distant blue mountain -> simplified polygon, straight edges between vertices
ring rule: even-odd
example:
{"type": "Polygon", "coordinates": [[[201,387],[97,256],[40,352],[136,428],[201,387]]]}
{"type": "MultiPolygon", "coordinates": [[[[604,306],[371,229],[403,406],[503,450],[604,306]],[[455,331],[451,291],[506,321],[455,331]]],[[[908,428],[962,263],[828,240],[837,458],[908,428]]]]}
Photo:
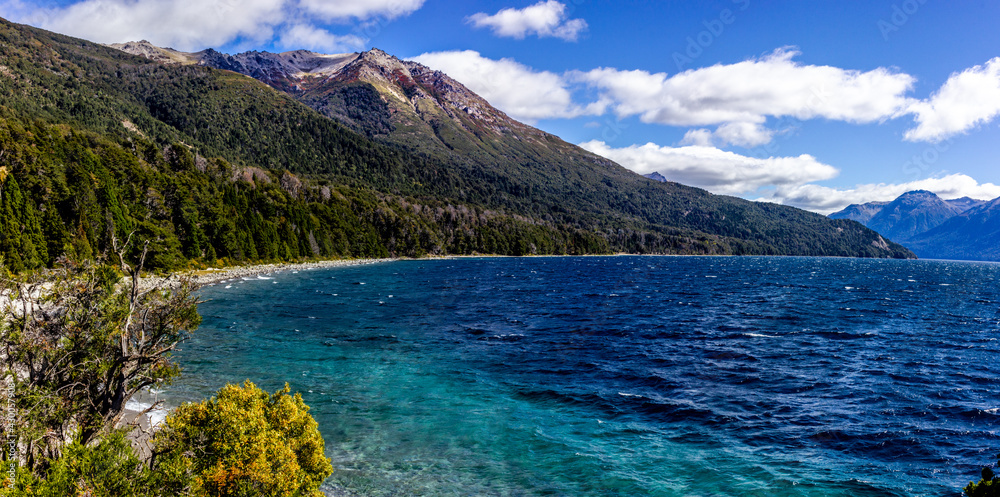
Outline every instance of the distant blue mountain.
{"type": "Polygon", "coordinates": [[[946,200],[946,202],[954,206],[959,208],[961,212],[965,212],[969,210],[979,206],[987,203],[988,201],[973,199],[967,197],[963,197],[958,199],[946,200]]]}
{"type": "Polygon", "coordinates": [[[840,211],[829,215],[830,218],[837,219],[848,219],[857,221],[863,224],[867,224],[869,220],[881,211],[882,208],[890,202],[885,201],[880,202],[870,202],[863,204],[852,204],[840,211]]]}
{"type": "Polygon", "coordinates": [[[923,258],[970,260],[1000,261],[1000,198],[988,202],[984,202],[967,211],[953,217],[944,223],[907,241],[905,245],[923,258]]]}
{"type": "Polygon", "coordinates": [[[978,260],[1000,260],[1000,198],[990,201],[972,199],[968,197],[946,200],[929,191],[918,190],[905,193],[891,202],[871,202],[863,204],[853,204],[841,211],[831,214],[830,218],[855,220],[880,233],[887,238],[906,246],[922,258],[978,260]]]}
{"type": "Polygon", "coordinates": [[[961,213],[959,208],[948,203],[932,192],[920,190],[905,193],[885,206],[865,224],[869,227],[877,231],[887,238],[899,242],[910,240],[913,236],[923,233],[939,226],[949,219],[961,213]]]}
{"type": "Polygon", "coordinates": [[[643,176],[650,179],[661,182],[668,182],[667,178],[658,172],[654,172],[649,174],[643,175],[643,176]]]}

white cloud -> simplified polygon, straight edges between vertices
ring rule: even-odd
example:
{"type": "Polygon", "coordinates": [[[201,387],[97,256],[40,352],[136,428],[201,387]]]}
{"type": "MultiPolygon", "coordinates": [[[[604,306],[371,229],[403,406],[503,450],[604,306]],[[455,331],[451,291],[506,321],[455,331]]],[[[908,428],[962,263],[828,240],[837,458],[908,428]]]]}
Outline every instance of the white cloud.
{"type": "Polygon", "coordinates": [[[734,122],[732,123],[726,123],[718,127],[714,134],[717,139],[719,139],[722,145],[731,144],[746,147],[753,147],[765,144],[770,142],[774,133],[773,131],[765,128],[761,124],[746,122],[734,122]]]}
{"type": "Polygon", "coordinates": [[[408,15],[421,8],[425,0],[301,0],[301,6],[308,12],[320,15],[332,20],[358,19],[363,20],[375,17],[382,17],[388,19],[393,19],[408,15]]]}
{"type": "Polygon", "coordinates": [[[603,105],[582,106],[575,104],[566,82],[560,75],[545,71],[536,71],[511,59],[492,60],[481,56],[477,51],[461,51],[426,53],[412,59],[417,62],[446,73],[515,119],[530,122],[546,118],[571,118],[583,115],[600,114],[604,111],[603,105]]]}
{"type": "Polygon", "coordinates": [[[506,8],[491,16],[485,13],[477,13],[466,19],[477,28],[490,27],[496,35],[521,39],[533,34],[539,37],[554,37],[569,41],[576,41],[581,33],[587,29],[587,23],[582,19],[568,19],[566,5],[555,0],[543,1],[523,9],[506,8]]]}
{"type": "Polygon", "coordinates": [[[181,50],[198,50],[211,46],[221,45],[239,37],[262,40],[270,38],[283,16],[284,0],[137,0],[84,0],[64,7],[33,10],[24,21],[42,28],[103,43],[119,42],[146,39],[157,45],[174,47],[181,50]]]}
{"type": "Polygon", "coordinates": [[[363,49],[365,41],[354,35],[339,36],[323,29],[304,24],[296,24],[284,30],[280,35],[279,44],[287,49],[302,49],[330,53],[343,52],[363,49]]]}
{"type": "Polygon", "coordinates": [[[696,128],[689,130],[681,144],[754,147],[768,143],[781,131],[766,128],[768,118],[787,118],[797,120],[826,119],[859,124],[879,122],[915,113],[918,126],[905,134],[908,141],[939,141],[995,119],[1000,113],[1000,57],[952,76],[939,91],[924,101],[908,96],[915,82],[914,76],[884,68],[862,71],[796,63],[797,50],[779,49],[764,57],[726,65],[718,64],[673,75],[606,68],[560,74],[535,70],[510,59],[496,61],[482,57],[476,52],[446,52],[435,60],[438,66],[513,116],[530,120],[574,117],[584,114],[599,114],[610,108],[620,118],[638,115],[642,122],[696,128]],[[597,102],[574,103],[572,94],[586,84],[600,92],[597,102]],[[548,104],[535,96],[553,97],[548,104]],[[714,132],[701,126],[716,126],[714,132]]]}
{"type": "MultiPolygon", "coordinates": [[[[673,76],[637,70],[629,71],[607,68],[575,73],[575,78],[599,89],[613,103],[612,108],[620,117],[638,115],[643,122],[679,126],[700,126],[733,123],[764,123],[768,117],[790,116],[799,119],[821,118],[858,123],[866,123],[900,116],[911,102],[904,95],[913,87],[914,77],[882,68],[864,72],[827,66],[803,65],[792,59],[800,53],[790,49],[780,49],[764,57],[727,65],[717,64],[713,66],[682,72],[673,76]]],[[[764,137],[758,133],[756,137],[742,136],[753,141],[764,137]]]]}
{"type": "Polygon", "coordinates": [[[681,145],[685,145],[709,147],[713,146],[713,132],[708,129],[701,128],[699,129],[692,129],[686,132],[680,143],[681,145]]]}
{"type": "Polygon", "coordinates": [[[840,189],[811,184],[789,185],[777,187],[774,192],[762,199],[793,206],[825,214],[836,212],[850,205],[876,201],[890,201],[906,192],[916,190],[928,190],[945,199],[966,197],[988,200],[1000,197],[1000,186],[990,183],[979,183],[972,177],[962,174],[954,174],[946,176],[896,184],[863,184],[847,189],[840,189]]]}
{"type": "Polygon", "coordinates": [[[688,130],[681,142],[682,145],[718,146],[736,145],[749,148],[769,143],[772,139],[774,132],[757,123],[741,122],[735,122],[722,124],[714,132],[704,128],[688,130]]]}
{"type": "Polygon", "coordinates": [[[770,142],[775,135],[788,131],[767,128],[768,119],[814,120],[825,119],[858,124],[881,122],[915,113],[918,126],[906,133],[906,140],[938,141],[995,119],[1000,113],[1000,57],[952,76],[934,96],[922,101],[908,95],[916,81],[913,76],[886,68],[863,71],[797,63],[797,50],[779,49],[766,56],[726,65],[720,64],[674,74],[604,68],[560,74],[532,69],[511,59],[491,60],[472,51],[425,54],[416,60],[451,74],[498,107],[519,119],[569,118],[613,111],[620,119],[637,115],[642,122],[691,128],[680,143],[684,145],[756,147],[770,142]],[[599,94],[595,102],[574,102],[573,93],[586,86],[596,89],[599,94]]]}
{"type": "Polygon", "coordinates": [[[364,41],[356,35],[338,35],[331,33],[314,21],[320,19],[330,21],[370,20],[375,17],[390,19],[411,13],[421,7],[425,0],[82,0],[61,7],[43,8],[27,5],[20,0],[8,0],[0,4],[5,14],[15,20],[53,31],[103,43],[112,43],[145,39],[156,45],[191,51],[223,46],[238,40],[249,45],[261,45],[275,40],[283,46],[291,47],[292,42],[300,42],[320,50],[342,50],[347,47],[360,47],[364,41]]]}
{"type": "Polygon", "coordinates": [[[906,132],[905,139],[911,141],[924,141],[937,142],[991,121],[1000,114],[1000,57],[989,60],[984,66],[975,66],[960,73],[952,74],[942,87],[928,99],[913,104],[908,111],[915,114],[916,127],[906,132]]]}
{"type": "Polygon", "coordinates": [[[669,180],[705,189],[718,194],[751,196],[755,193],[761,195],[757,200],[789,205],[823,214],[839,211],[851,204],[879,201],[891,201],[906,192],[916,190],[929,190],[946,199],[966,197],[988,200],[1000,197],[1000,185],[978,182],[972,177],[962,174],[955,174],[903,183],[860,184],[850,188],[835,188],[814,184],[837,177],[839,171],[834,167],[821,163],[811,156],[756,158],[748,157],[704,145],[695,145],[679,147],[662,147],[652,143],[615,149],[600,140],[579,144],[583,148],[612,160],[639,174],[658,172],[669,180]]]}
{"type": "Polygon", "coordinates": [[[805,183],[830,179],[838,175],[838,169],[822,163],[811,156],[758,158],[749,157],[707,146],[662,147],[652,143],[640,146],[634,145],[623,148],[613,148],[601,141],[591,141],[580,144],[582,148],[612,160],[640,174],[658,172],[669,180],[706,189],[714,193],[735,195],[755,192],[765,187],[782,186],[797,186],[805,183]]]}

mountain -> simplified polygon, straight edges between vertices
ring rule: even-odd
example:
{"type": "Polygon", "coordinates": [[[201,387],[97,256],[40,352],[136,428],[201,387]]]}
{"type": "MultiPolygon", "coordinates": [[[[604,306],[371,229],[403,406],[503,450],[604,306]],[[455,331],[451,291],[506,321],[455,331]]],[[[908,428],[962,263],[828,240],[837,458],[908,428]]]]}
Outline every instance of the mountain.
{"type": "Polygon", "coordinates": [[[664,182],[664,183],[668,181],[667,178],[658,172],[654,172],[642,176],[659,182],[664,182]]]}
{"type": "Polygon", "coordinates": [[[875,202],[851,205],[829,217],[856,220],[913,250],[921,258],[1000,261],[1000,218],[997,214],[1000,199],[985,201],[965,197],[957,199],[944,200],[929,191],[910,191],[891,202],[875,202]]]}
{"type": "Polygon", "coordinates": [[[647,246],[648,235],[616,236],[627,252],[674,251],[680,235],[721,237],[722,253],[789,253],[822,255],[867,253],[869,249],[846,248],[845,239],[864,238],[863,248],[880,246],[882,241],[876,234],[859,232],[852,224],[827,225],[813,214],[796,209],[713,195],[705,191],[669,182],[656,185],[606,159],[562,141],[558,137],[517,122],[445,74],[375,49],[363,53],[330,55],[299,51],[281,53],[251,52],[227,56],[213,50],[184,54],[171,50],[171,57],[182,57],[188,63],[236,71],[261,80],[370,138],[446,164],[473,184],[450,193],[492,206],[580,225],[581,213],[588,227],[616,231],[654,231],[659,248],[647,246]]]}
{"type": "Polygon", "coordinates": [[[195,56],[136,42],[140,55],[0,20],[0,251],[8,267],[17,270],[49,265],[62,256],[86,258],[109,250],[130,235],[152,241],[149,266],[166,269],[194,265],[322,257],[492,253],[509,255],[606,253],[765,254],[912,257],[912,253],[854,222],[830,219],[793,208],[716,195],[674,183],[654,182],[548,134],[513,120],[446,75],[374,50],[360,54],[324,55],[301,51],[279,54],[251,53],[230,56],[206,49],[195,56]],[[213,68],[208,61],[254,74],[270,85],[235,72],[213,68]]]}
{"type": "Polygon", "coordinates": [[[833,219],[850,219],[867,225],[868,222],[886,206],[890,202],[869,202],[864,204],[852,204],[840,211],[830,214],[829,217],[833,219]]]}
{"type": "Polygon", "coordinates": [[[961,212],[965,212],[976,207],[986,204],[989,201],[974,199],[967,197],[963,197],[958,199],[944,200],[949,204],[957,208],[961,212]]]}
{"type": "MultiPolygon", "coordinates": [[[[833,219],[851,219],[867,225],[867,223],[887,205],[891,202],[885,201],[875,201],[862,204],[852,204],[840,211],[830,214],[829,217],[833,219]]],[[[944,202],[957,209],[959,213],[967,211],[973,208],[988,203],[984,200],[973,199],[969,197],[961,197],[963,198],[944,200],[944,202]]]]}
{"type": "Polygon", "coordinates": [[[923,233],[940,225],[949,219],[961,213],[960,208],[945,201],[932,192],[920,190],[905,193],[886,205],[865,224],[869,227],[898,242],[903,243],[918,234],[923,233]]]}
{"type": "Polygon", "coordinates": [[[1000,261],[1000,198],[988,202],[984,202],[951,218],[935,228],[914,237],[907,244],[923,257],[945,259],[1000,261]]]}

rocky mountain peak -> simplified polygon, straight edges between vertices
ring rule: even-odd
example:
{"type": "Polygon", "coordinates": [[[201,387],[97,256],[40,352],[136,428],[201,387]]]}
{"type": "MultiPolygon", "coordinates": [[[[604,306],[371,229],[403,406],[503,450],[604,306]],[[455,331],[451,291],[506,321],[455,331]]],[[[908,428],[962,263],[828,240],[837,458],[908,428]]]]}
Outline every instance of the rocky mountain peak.
{"type": "Polygon", "coordinates": [[[851,219],[867,225],[867,223],[885,207],[890,202],[886,201],[877,201],[861,204],[852,204],[840,211],[830,214],[829,217],[835,219],[851,219]]]}
{"type": "MultiPolygon", "coordinates": [[[[208,49],[195,53],[186,53],[156,47],[148,42],[132,42],[114,46],[124,51],[167,63],[192,63],[236,72],[252,77],[280,90],[302,96],[322,109],[330,91],[337,92],[345,85],[364,83],[371,85],[390,108],[388,115],[405,127],[421,122],[435,129],[445,120],[475,136],[485,133],[497,136],[512,132],[516,140],[543,141],[549,138],[548,134],[514,120],[453,78],[415,62],[402,60],[378,48],[359,53],[321,54],[302,49],[280,53],[252,51],[231,55],[208,49]]],[[[331,111],[331,115],[342,117],[354,111],[331,111]]]]}
{"type": "Polygon", "coordinates": [[[374,47],[369,50],[361,53],[360,57],[381,65],[390,64],[394,62],[396,63],[400,62],[398,58],[378,48],[374,47]]]}
{"type": "Polygon", "coordinates": [[[871,228],[897,241],[904,241],[938,226],[961,212],[959,208],[948,203],[932,192],[924,190],[915,190],[903,194],[882,208],[866,225],[871,228]]]}
{"type": "Polygon", "coordinates": [[[486,100],[443,72],[431,69],[417,62],[402,60],[379,49],[375,48],[360,54],[334,77],[340,82],[345,83],[358,81],[371,84],[400,110],[416,113],[421,120],[431,120],[446,116],[464,128],[477,127],[497,133],[516,130],[520,133],[542,136],[544,133],[519,123],[491,105],[486,100]]]}
{"type": "Polygon", "coordinates": [[[377,77],[390,81],[394,80],[401,81],[405,84],[412,79],[406,66],[398,58],[376,48],[360,53],[357,58],[343,68],[347,76],[362,79],[368,77],[377,77]]]}
{"type": "Polygon", "coordinates": [[[939,196],[932,192],[925,190],[915,190],[906,192],[898,197],[896,200],[901,202],[916,203],[930,201],[943,201],[939,196]]]}
{"type": "Polygon", "coordinates": [[[131,41],[123,43],[109,44],[107,46],[135,55],[141,56],[162,63],[181,63],[190,62],[191,54],[180,52],[171,48],[162,48],[154,45],[147,40],[142,40],[138,41],[131,41]]]}
{"type": "Polygon", "coordinates": [[[667,178],[658,172],[653,172],[648,174],[642,175],[645,177],[651,179],[655,181],[664,182],[668,182],[667,178]]]}

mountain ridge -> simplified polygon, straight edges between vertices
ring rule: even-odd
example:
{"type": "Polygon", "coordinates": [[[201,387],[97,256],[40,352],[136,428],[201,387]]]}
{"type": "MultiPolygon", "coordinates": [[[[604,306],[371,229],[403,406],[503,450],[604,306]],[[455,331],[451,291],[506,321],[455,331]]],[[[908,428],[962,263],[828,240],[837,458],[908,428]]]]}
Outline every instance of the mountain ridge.
{"type": "MultiPolygon", "coordinates": [[[[453,164],[466,176],[485,177],[493,184],[508,184],[505,190],[518,198],[529,192],[537,199],[547,191],[537,186],[568,182],[591,197],[595,182],[627,181],[648,190],[649,184],[638,183],[638,176],[609,160],[564,142],[557,137],[514,120],[449,76],[412,61],[401,60],[375,47],[367,52],[336,55],[344,64],[318,75],[303,71],[309,67],[281,65],[288,61],[331,56],[299,51],[278,53],[254,52],[224,56],[210,50],[199,52],[190,58],[191,62],[224,69],[235,68],[242,74],[254,76],[328,116],[372,138],[453,164]],[[496,175],[496,165],[509,166],[513,174],[496,175]],[[276,72],[263,70],[279,66],[286,68],[276,72]]],[[[676,205],[655,216],[640,216],[639,222],[652,222],[703,230],[706,218],[715,218],[727,226],[712,226],[708,231],[748,237],[748,229],[727,221],[727,214],[720,212],[690,216],[699,210],[676,205]]],[[[732,197],[712,196],[703,191],[663,181],[665,187],[688,190],[681,195],[727,199],[732,197]]],[[[576,207],[602,217],[616,205],[594,206],[583,202],[576,207]]],[[[549,212],[537,214],[548,216],[554,210],[558,211],[569,191],[553,192],[549,212]]],[[[508,203],[510,194],[494,200],[501,205],[508,203]]],[[[753,210],[768,211],[776,207],[755,205],[753,210]]],[[[773,215],[757,211],[750,218],[773,215]]],[[[732,212],[729,219],[742,217],[741,212],[732,212]]],[[[745,210],[746,204],[725,210],[745,210]]],[[[880,247],[881,241],[873,239],[872,246],[880,247]]]]}
{"type": "Polygon", "coordinates": [[[914,237],[907,243],[929,258],[946,259],[1000,261],[1000,197],[977,205],[949,219],[940,225],[914,237]]]}
{"type": "Polygon", "coordinates": [[[868,221],[878,213],[883,207],[889,203],[888,201],[876,201],[862,204],[851,204],[842,210],[837,212],[832,213],[828,216],[833,219],[848,219],[856,221],[866,225],[868,221]]]}
{"type": "MultiPolygon", "coordinates": [[[[786,206],[755,203],[673,183],[656,183],[541,131],[514,121],[446,75],[377,51],[337,57],[294,50],[278,58],[262,52],[243,54],[244,70],[254,70],[271,84],[135,43],[147,53],[141,57],[67,36],[0,20],[0,64],[17,71],[0,79],[0,145],[10,152],[2,159],[9,172],[3,188],[19,188],[25,195],[0,199],[15,201],[13,238],[0,239],[0,254],[16,254],[25,243],[48,245],[18,264],[27,268],[50,264],[63,253],[92,254],[107,250],[115,233],[122,240],[128,227],[140,227],[137,236],[159,240],[150,267],[168,268],[186,264],[321,257],[496,253],[506,255],[612,253],[828,255],[868,257],[913,257],[912,253],[854,222],[833,220],[786,206]]],[[[231,60],[213,51],[202,51],[207,60],[231,60]]]]}
{"type": "Polygon", "coordinates": [[[884,206],[865,224],[869,227],[896,241],[903,242],[910,240],[913,236],[925,232],[938,226],[961,212],[959,208],[947,203],[935,194],[924,190],[915,190],[903,194],[884,206]]]}
{"type": "Polygon", "coordinates": [[[856,220],[913,250],[921,258],[1000,261],[1000,215],[995,215],[1000,209],[1000,198],[987,201],[966,197],[945,200],[931,192],[918,190],[904,193],[891,202],[871,202],[864,204],[853,204],[841,211],[831,214],[830,218],[844,218],[856,220]]]}

